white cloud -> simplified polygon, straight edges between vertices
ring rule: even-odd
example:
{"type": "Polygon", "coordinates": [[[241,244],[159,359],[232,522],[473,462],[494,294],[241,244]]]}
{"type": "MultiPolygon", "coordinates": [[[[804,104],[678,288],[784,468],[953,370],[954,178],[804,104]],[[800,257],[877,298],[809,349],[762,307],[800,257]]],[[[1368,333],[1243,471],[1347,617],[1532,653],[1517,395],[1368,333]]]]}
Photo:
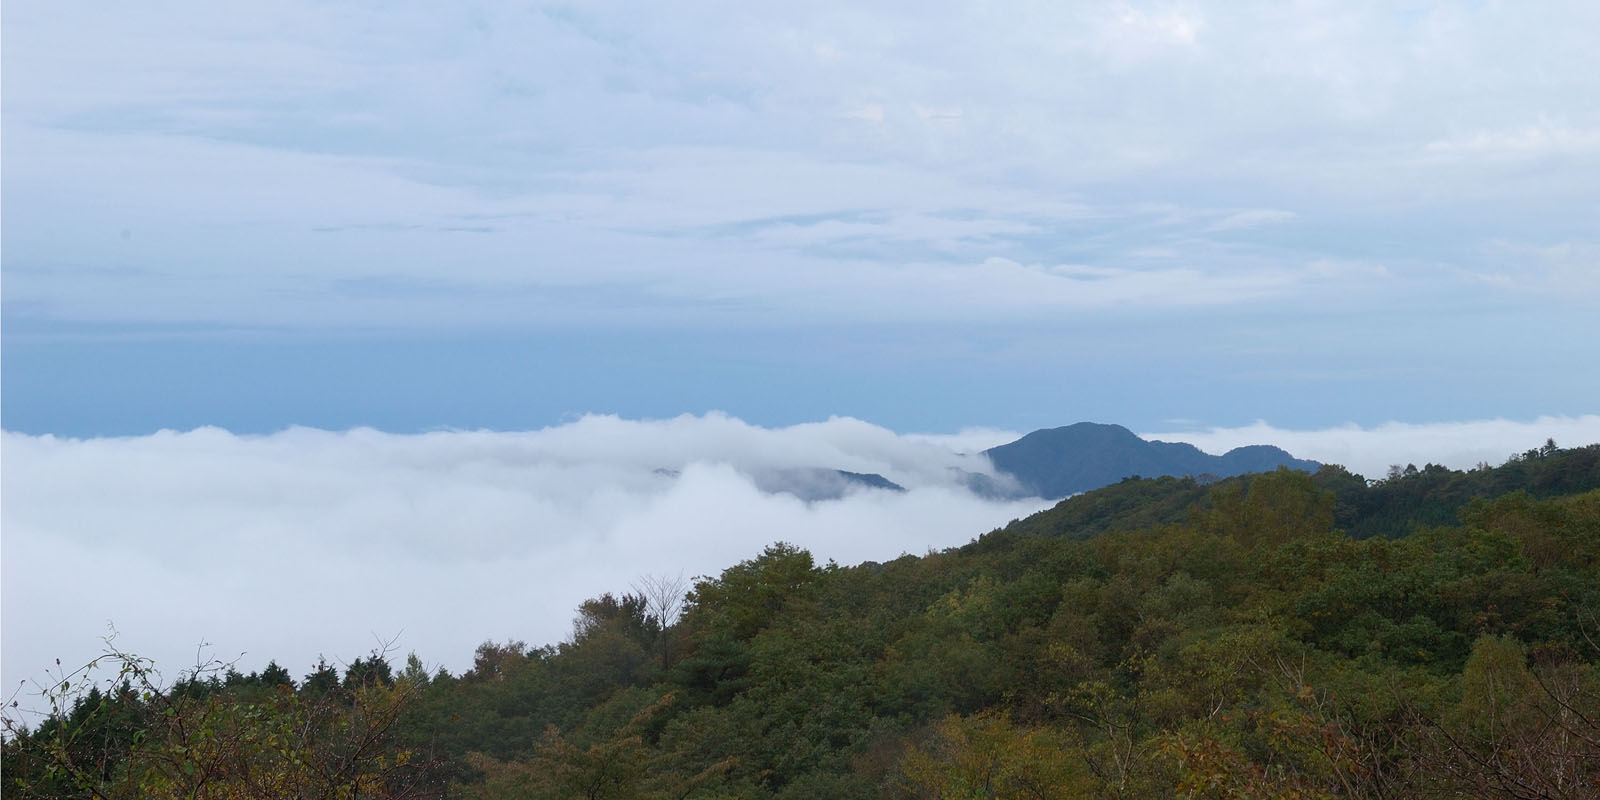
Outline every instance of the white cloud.
{"type": "Polygon", "coordinates": [[[1392,274],[1386,265],[1356,261],[1329,259],[1317,259],[1306,265],[1308,271],[1324,279],[1364,278],[1369,279],[1386,279],[1392,274]]]}
{"type": "Polygon", "coordinates": [[[1200,33],[1206,25],[1198,11],[1173,9],[1147,10],[1128,4],[1120,4],[1112,9],[1099,28],[1104,47],[1121,59],[1131,60],[1154,57],[1171,48],[1189,49],[1195,47],[1200,33]]]}
{"type": "Polygon", "coordinates": [[[1295,288],[1295,278],[1287,272],[1266,269],[1215,273],[1189,267],[1141,270],[1073,264],[1048,266],[1021,264],[1004,258],[990,258],[977,267],[945,267],[930,271],[930,284],[951,286],[951,293],[980,308],[1000,304],[1015,308],[1107,308],[1134,304],[1149,307],[1175,307],[1231,304],[1246,300],[1289,293],[1295,288]]]}
{"type": "Polygon", "coordinates": [[[1483,130],[1431,141],[1422,148],[1428,157],[1442,159],[1461,159],[1474,158],[1497,159],[1534,158],[1563,155],[1582,155],[1600,152],[1600,129],[1577,129],[1542,119],[1539,123],[1518,128],[1495,130],[1483,130]]]}
{"type": "Polygon", "coordinates": [[[400,636],[400,646],[460,670],[476,645],[489,638],[552,642],[566,635],[576,603],[605,591],[623,591],[643,573],[713,574],[779,539],[810,548],[819,559],[853,563],[955,545],[1041,507],[1038,502],[990,503],[961,489],[953,469],[988,470],[986,458],[968,454],[1011,434],[986,430],[907,437],[848,417],[772,430],[712,413],[653,422],[589,416],[562,426],[521,433],[467,431],[396,435],[364,429],[336,433],[298,427],[266,436],[238,436],[215,427],[126,438],[72,439],[4,433],[4,673],[9,682],[36,675],[55,658],[78,664],[94,654],[108,620],[122,633],[118,644],[174,669],[190,663],[201,640],[222,658],[249,651],[243,665],[256,668],[272,657],[301,674],[320,653],[347,659],[363,654],[376,636],[400,636]],[[909,489],[904,493],[860,489],[836,501],[807,502],[757,490],[752,474],[798,466],[881,474],[909,489]]]}
{"type": "Polygon", "coordinates": [[[917,104],[912,104],[913,111],[922,120],[960,120],[963,116],[963,111],[960,107],[946,108],[930,107],[917,104]]]}
{"type": "Polygon", "coordinates": [[[1289,211],[1274,209],[1252,209],[1233,213],[1213,224],[1209,230],[1214,232],[1221,231],[1252,228],[1283,223],[1296,219],[1297,215],[1289,211]]]}
{"type": "Polygon", "coordinates": [[[1543,294],[1553,299],[1600,301],[1600,242],[1581,240],[1540,244],[1494,240],[1485,244],[1486,266],[1477,271],[1469,270],[1465,273],[1469,280],[1477,280],[1502,289],[1543,294]]]}
{"type": "Polygon", "coordinates": [[[1504,419],[1416,424],[1392,422],[1370,427],[1347,425],[1335,428],[1308,430],[1282,429],[1261,421],[1244,427],[1189,430],[1141,434],[1145,438],[1191,443],[1208,453],[1219,454],[1235,447],[1253,444],[1274,444],[1299,457],[1326,463],[1336,463],[1369,478],[1382,478],[1392,465],[1437,463],[1455,469],[1469,469],[1483,461],[1497,467],[1513,454],[1541,446],[1549,438],[1566,447],[1600,443],[1600,415],[1548,416],[1526,421],[1504,419]]]}
{"type": "MultiPolygon", "coordinates": [[[[572,10],[484,3],[377,8],[291,1],[241,14],[186,0],[135,8],[23,0],[6,5],[5,262],[30,270],[8,282],[8,305],[55,319],[92,322],[243,322],[292,327],[502,324],[561,315],[551,287],[593,287],[628,297],[573,316],[741,298],[767,316],[801,317],[842,297],[873,296],[853,316],[896,302],[899,282],[856,281],[860,263],[917,274],[932,252],[956,261],[1077,262],[1113,269],[1218,232],[1283,222],[1288,198],[1308,223],[1295,260],[1344,259],[1415,215],[1444,242],[1486,236],[1536,240],[1551,219],[1579,225],[1594,184],[1596,56],[1582,34],[1598,24],[1594,3],[1558,4],[1534,15],[1496,4],[1398,14],[1384,3],[1131,2],[1048,4],[996,13],[978,6],[886,9],[848,5],[650,10],[596,3],[572,10]],[[813,240],[728,236],[708,229],[784,215],[842,215],[865,210],[895,221],[871,252],[819,252],[813,240]],[[468,288],[444,304],[422,293],[376,305],[338,296],[337,279],[443,282],[468,288]],[[1166,202],[1190,212],[1184,224],[1160,229],[1124,209],[1141,202],[1166,202]],[[1570,168],[1543,171],[1480,157],[1492,153],[1563,155],[1570,168]],[[992,236],[964,237],[952,220],[973,209],[992,236]],[[838,291],[791,294],[793,272],[838,291]],[[84,279],[82,269],[131,268],[115,281],[84,279]],[[1052,214],[1053,202],[1090,213],[1052,214]]],[[[1199,268],[1229,280],[1259,271],[1258,252],[1214,247],[1199,268]]],[[[925,292],[924,317],[965,319],[976,311],[961,295],[925,292]]],[[[984,306],[987,320],[1007,320],[1017,302],[984,306]]],[[[1144,294],[1100,308],[1139,310],[1144,294]]],[[[1284,296],[1242,292],[1240,305],[1284,296]]]]}
{"type": "Polygon", "coordinates": [[[902,438],[912,441],[927,442],[938,445],[958,453],[976,453],[1017,440],[1022,434],[1014,431],[983,427],[969,427],[952,434],[906,434],[902,438]]]}
{"type": "Polygon", "coordinates": [[[878,104],[868,104],[839,113],[840,118],[860,120],[880,126],[885,120],[886,116],[883,106],[878,104]]]}

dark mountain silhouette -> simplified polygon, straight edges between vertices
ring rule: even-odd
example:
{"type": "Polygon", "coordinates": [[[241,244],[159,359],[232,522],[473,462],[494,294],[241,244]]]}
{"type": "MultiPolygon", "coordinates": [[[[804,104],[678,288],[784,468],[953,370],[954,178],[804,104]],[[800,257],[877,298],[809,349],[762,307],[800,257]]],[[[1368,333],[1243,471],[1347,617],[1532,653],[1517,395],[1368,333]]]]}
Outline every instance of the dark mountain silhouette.
{"type": "Polygon", "coordinates": [[[783,469],[759,471],[750,475],[759,490],[770,494],[787,493],[807,502],[839,499],[851,491],[863,489],[874,489],[895,492],[906,492],[905,488],[875,473],[859,473],[842,470],[821,468],[783,469]]]}
{"type": "MultiPolygon", "coordinates": [[[[759,469],[748,474],[758,490],[768,494],[790,494],[806,502],[837,500],[851,492],[863,489],[872,489],[900,493],[908,491],[903,487],[876,473],[860,473],[843,470],[822,468],[759,469]]],[[[677,480],[681,475],[680,469],[655,468],[652,474],[677,480]]],[[[1013,490],[1009,496],[1017,496],[1013,490]]]]}
{"type": "Polygon", "coordinates": [[[1064,427],[1034,431],[1016,441],[985,451],[997,469],[1014,477],[1026,493],[1052,500],[1106,486],[1131,476],[1201,476],[1222,477],[1272,470],[1280,466],[1314,472],[1321,464],[1296,458],[1279,448],[1266,445],[1254,445],[1237,448],[1219,456],[1210,455],[1189,444],[1145,440],[1119,425],[1084,422],[1064,427]]]}

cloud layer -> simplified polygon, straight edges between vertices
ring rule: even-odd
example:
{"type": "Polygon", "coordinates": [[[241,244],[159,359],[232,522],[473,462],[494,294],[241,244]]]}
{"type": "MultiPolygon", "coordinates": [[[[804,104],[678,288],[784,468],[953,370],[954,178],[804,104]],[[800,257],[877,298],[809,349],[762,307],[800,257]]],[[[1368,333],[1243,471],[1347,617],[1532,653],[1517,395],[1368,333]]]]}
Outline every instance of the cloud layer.
{"type": "Polygon", "coordinates": [[[218,658],[249,651],[246,666],[275,657],[293,670],[305,670],[319,653],[349,660],[383,637],[459,670],[482,640],[516,638],[543,644],[564,638],[577,603],[605,591],[622,591],[643,574],[714,574],[779,539],[810,548],[818,558],[853,563],[955,545],[1042,506],[1039,502],[989,503],[961,489],[953,470],[988,471],[986,458],[959,453],[1011,438],[1009,433],[974,431],[949,437],[906,437],[850,418],[770,430],[717,414],[645,423],[591,415],[565,425],[527,433],[460,432],[396,435],[364,429],[335,433],[303,428],[247,438],[214,428],[130,438],[76,440],[4,434],[4,671],[8,681],[37,675],[54,658],[77,664],[92,655],[109,621],[120,633],[119,644],[174,668],[191,663],[202,640],[218,658]],[[757,490],[754,477],[769,471],[813,467],[882,474],[909,491],[855,490],[839,500],[813,503],[757,490]]]}
{"type": "Polygon", "coordinates": [[[650,11],[630,4],[403,3],[382,8],[296,0],[241,12],[189,0],[110,9],[68,0],[8,2],[4,36],[7,311],[56,322],[436,327],[649,319],[1009,319],[1067,312],[1343,300],[1359,309],[1376,297],[1483,292],[1480,275],[1536,286],[1545,302],[1596,301],[1595,288],[1535,256],[1508,258],[1495,241],[1532,251],[1594,248],[1594,186],[1600,170],[1600,62],[1584,33],[1600,26],[1595,4],[1424,4],[1401,11],[1384,2],[1075,2],[993,10],[981,5],[735,7],[703,2],[650,11]],[[1368,262],[1387,272],[1332,276],[1310,264],[1368,262]]]}
{"type": "MultiPolygon", "coordinates": [[[[482,640],[517,638],[541,644],[565,638],[577,603],[605,591],[624,591],[643,574],[713,574],[781,539],[847,564],[956,545],[1045,506],[1039,500],[997,504],[961,489],[956,470],[990,471],[979,450],[1017,438],[1013,432],[977,428],[950,435],[902,435],[849,417],[781,428],[762,428],[718,413],[649,422],[597,415],[531,432],[448,431],[400,436],[363,428],[339,433],[299,427],[264,436],[239,436],[217,428],[120,438],[76,439],[4,433],[4,680],[38,677],[54,657],[73,665],[93,656],[110,622],[124,646],[173,669],[192,663],[201,642],[207,657],[235,657],[251,669],[274,657],[295,671],[305,671],[319,654],[348,660],[391,636],[429,661],[460,670],[482,640]],[[837,500],[810,502],[757,489],[763,474],[815,467],[881,474],[909,492],[858,489],[837,500]]],[[[1494,464],[1553,437],[1564,446],[1600,441],[1600,416],[1287,430],[1266,425],[1145,435],[1193,443],[1210,453],[1262,442],[1377,477],[1392,463],[1494,464]]]]}

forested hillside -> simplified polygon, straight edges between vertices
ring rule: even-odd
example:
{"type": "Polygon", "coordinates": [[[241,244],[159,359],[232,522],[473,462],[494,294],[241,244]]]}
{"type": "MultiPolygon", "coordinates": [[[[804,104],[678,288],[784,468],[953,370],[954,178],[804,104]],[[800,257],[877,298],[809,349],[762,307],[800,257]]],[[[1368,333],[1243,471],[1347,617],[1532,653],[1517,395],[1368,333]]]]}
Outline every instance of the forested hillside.
{"type": "MultiPolygon", "coordinates": [[[[1600,446],[1561,450],[1551,441],[1543,447],[1512,456],[1499,468],[1483,464],[1470,471],[1451,470],[1434,464],[1393,466],[1386,477],[1370,480],[1336,465],[1324,465],[1314,471],[1312,484],[1333,494],[1334,527],[1356,538],[1405,536],[1418,526],[1455,524],[1462,509],[1473,500],[1494,498],[1518,490],[1542,498],[1600,489],[1600,446]]],[[[1235,477],[1203,482],[1192,477],[1161,477],[1153,479],[1129,478],[1100,489],[1066,499],[1053,508],[1007,526],[1000,537],[1030,534],[1084,538],[1112,530],[1139,530],[1156,525],[1185,522],[1192,512],[1213,509],[1215,499],[1224,499],[1247,490],[1250,477],[1235,477]]]]}
{"type": "Polygon", "coordinates": [[[1562,451],[1551,444],[1489,469],[1402,468],[1374,483],[1331,466],[1312,474],[1284,469],[1202,485],[1188,478],[1133,479],[1080,496],[953,550],[854,566],[815,563],[809,553],[781,543],[685,588],[657,578],[583,604],[569,642],[538,648],[514,641],[480,646],[472,669],[457,676],[375,654],[338,670],[323,664],[299,680],[277,666],[256,674],[199,673],[173,686],[150,685],[144,663],[119,653],[53,689],[61,714],[29,730],[11,730],[4,747],[4,797],[910,798],[1201,797],[1213,798],[1600,797],[1600,445],[1562,451]]]}

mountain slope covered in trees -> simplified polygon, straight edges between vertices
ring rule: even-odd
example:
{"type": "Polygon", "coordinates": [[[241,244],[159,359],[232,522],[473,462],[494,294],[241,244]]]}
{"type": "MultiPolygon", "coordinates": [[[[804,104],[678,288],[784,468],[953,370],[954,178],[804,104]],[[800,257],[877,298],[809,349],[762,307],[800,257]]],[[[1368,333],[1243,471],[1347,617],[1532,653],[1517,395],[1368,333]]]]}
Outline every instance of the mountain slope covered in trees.
{"type": "Polygon", "coordinates": [[[139,663],[83,694],[57,686],[61,715],[31,730],[12,732],[4,747],[5,797],[317,796],[511,798],[891,798],[1214,797],[1218,798],[1595,797],[1600,765],[1600,445],[1562,451],[1550,445],[1480,471],[1411,469],[1372,483],[1330,466],[1313,474],[1285,469],[1202,485],[1182,478],[1131,480],[1072,499],[957,549],[850,567],[815,563],[809,553],[780,543],[689,588],[681,610],[671,581],[649,581],[624,596],[601,595],[580,607],[572,640],[553,646],[487,642],[465,674],[429,672],[414,658],[396,673],[381,652],[338,672],[322,664],[298,682],[285,672],[197,675],[173,687],[145,686],[139,663]]]}
{"type": "MultiPolygon", "coordinates": [[[[1338,465],[1322,465],[1312,472],[1313,485],[1332,494],[1334,526],[1356,538],[1405,535],[1420,525],[1447,525],[1456,522],[1459,514],[1471,501],[1496,497],[1518,490],[1540,498],[1600,489],[1600,446],[1560,450],[1553,443],[1515,455],[1498,467],[1481,466],[1469,471],[1451,470],[1438,465],[1394,467],[1384,479],[1369,480],[1338,465]]],[[[1054,507],[1007,526],[1001,535],[1033,534],[1085,538],[1111,530],[1133,530],[1185,521],[1193,510],[1209,509],[1213,496],[1226,496],[1248,485],[1249,477],[1235,477],[1205,484],[1192,477],[1164,476],[1153,479],[1129,478],[1088,493],[1065,499],[1054,507]]]]}

